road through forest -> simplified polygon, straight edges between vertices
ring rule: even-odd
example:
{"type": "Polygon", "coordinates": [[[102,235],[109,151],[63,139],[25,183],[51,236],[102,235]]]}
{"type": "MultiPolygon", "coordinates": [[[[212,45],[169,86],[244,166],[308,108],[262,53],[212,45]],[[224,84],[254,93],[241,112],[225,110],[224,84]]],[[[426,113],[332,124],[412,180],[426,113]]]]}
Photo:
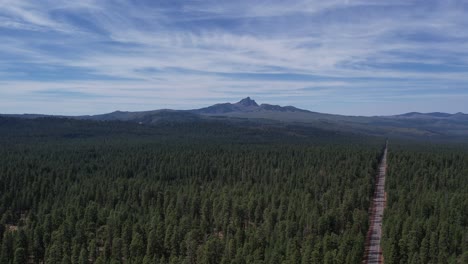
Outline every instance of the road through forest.
{"type": "Polygon", "coordinates": [[[368,263],[372,264],[377,263],[383,263],[383,259],[381,245],[382,230],[382,226],[383,214],[386,202],[385,184],[385,180],[387,164],[387,155],[388,143],[387,143],[378,169],[378,173],[375,184],[375,189],[373,199],[370,210],[370,224],[368,232],[366,238],[365,250],[365,254],[363,263],[368,263]]]}

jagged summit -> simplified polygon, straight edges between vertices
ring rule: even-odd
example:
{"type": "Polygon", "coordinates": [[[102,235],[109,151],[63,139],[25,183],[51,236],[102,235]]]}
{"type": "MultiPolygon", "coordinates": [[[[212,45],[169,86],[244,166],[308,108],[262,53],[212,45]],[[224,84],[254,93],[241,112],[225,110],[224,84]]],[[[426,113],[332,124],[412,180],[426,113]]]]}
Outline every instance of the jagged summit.
{"type": "Polygon", "coordinates": [[[283,107],[278,105],[263,104],[259,105],[257,102],[249,97],[247,97],[236,103],[222,103],[199,109],[192,110],[192,112],[204,115],[226,115],[224,114],[234,115],[242,113],[243,114],[249,113],[251,114],[255,113],[266,116],[282,112],[282,113],[289,112],[299,112],[310,113],[310,111],[306,110],[299,109],[291,106],[287,106],[283,107]]]}
{"type": "Polygon", "coordinates": [[[257,107],[259,106],[256,102],[256,101],[251,99],[250,97],[247,97],[243,99],[237,103],[236,104],[236,105],[240,105],[248,107],[255,106],[253,107],[257,107]]]}
{"type": "MultiPolygon", "coordinates": [[[[421,136],[446,138],[463,137],[468,137],[468,114],[460,113],[451,114],[438,112],[426,113],[413,112],[400,115],[367,117],[363,116],[345,116],[319,113],[290,106],[282,106],[263,103],[259,105],[255,100],[247,97],[235,103],[225,102],[198,109],[184,110],[174,110],[164,109],[136,112],[117,111],[105,114],[88,116],[55,116],[58,118],[104,121],[127,121],[142,124],[157,124],[163,122],[193,122],[218,121],[222,120],[236,122],[242,121],[257,122],[261,124],[273,122],[280,122],[285,124],[304,125],[342,131],[375,135],[421,137],[421,136]]],[[[5,120],[9,122],[8,118],[15,118],[34,119],[54,116],[31,114],[21,115],[0,115],[0,126],[5,120]]]]}

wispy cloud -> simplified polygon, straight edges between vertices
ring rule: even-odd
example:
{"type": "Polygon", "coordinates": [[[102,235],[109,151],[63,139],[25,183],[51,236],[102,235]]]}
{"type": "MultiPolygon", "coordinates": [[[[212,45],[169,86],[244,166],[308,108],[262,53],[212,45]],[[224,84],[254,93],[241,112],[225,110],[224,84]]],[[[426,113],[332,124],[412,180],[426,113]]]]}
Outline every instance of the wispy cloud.
{"type": "MultiPolygon", "coordinates": [[[[34,102],[39,113],[43,101],[61,99],[74,102],[76,114],[120,109],[137,110],[165,107],[186,109],[226,99],[235,100],[248,95],[280,104],[292,104],[318,111],[339,112],[338,104],[352,104],[362,98],[368,106],[401,98],[421,105],[419,97],[439,99],[440,103],[432,106],[434,111],[468,111],[467,105],[449,103],[456,97],[468,95],[468,89],[462,90],[468,83],[468,33],[466,33],[468,4],[462,0],[400,1],[342,0],[320,1],[168,1],[84,1],[48,0],[44,1],[0,0],[0,107],[0,112],[23,112],[23,101],[34,102]],[[80,95],[98,95],[98,98],[86,98],[80,95]],[[79,104],[88,106],[80,110],[79,104]],[[39,91],[55,91],[48,94],[39,91]],[[13,100],[18,104],[7,103],[13,100]]],[[[354,105],[347,113],[364,114],[370,107],[354,105]]],[[[48,112],[61,113],[62,108],[50,106],[48,112]]],[[[390,111],[376,108],[372,114],[390,111]]],[[[404,112],[408,107],[393,112],[404,112]]]]}

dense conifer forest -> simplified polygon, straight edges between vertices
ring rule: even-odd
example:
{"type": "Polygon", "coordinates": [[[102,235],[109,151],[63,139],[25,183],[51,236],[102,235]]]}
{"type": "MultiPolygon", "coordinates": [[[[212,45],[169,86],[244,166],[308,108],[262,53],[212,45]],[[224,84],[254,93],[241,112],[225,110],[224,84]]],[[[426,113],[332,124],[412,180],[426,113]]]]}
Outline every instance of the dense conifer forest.
{"type": "MultiPolygon", "coordinates": [[[[120,122],[99,122],[58,119],[23,120],[0,117],[0,246],[0,263],[276,263],[361,263],[369,219],[368,210],[373,193],[376,170],[385,139],[372,138],[292,127],[253,126],[249,124],[225,124],[220,122],[164,123],[150,127],[120,122]]],[[[387,180],[388,206],[385,212],[383,245],[385,261],[389,263],[467,263],[467,198],[468,152],[462,148],[418,147],[390,143],[387,180]]]]}
{"type": "Polygon", "coordinates": [[[384,229],[383,242],[385,263],[468,263],[468,150],[458,147],[428,146],[399,146],[395,145],[389,155],[387,183],[388,203],[384,216],[383,231],[384,229]]]}
{"type": "MultiPolygon", "coordinates": [[[[191,128],[200,131],[198,139],[185,140],[184,126],[178,126],[179,133],[163,133],[159,136],[143,136],[132,131],[128,136],[124,124],[112,123],[108,125],[115,128],[112,135],[100,137],[101,123],[98,130],[85,125],[71,134],[68,125],[36,127],[34,131],[20,129],[24,124],[12,123],[24,133],[3,133],[12,139],[5,142],[0,154],[1,263],[24,263],[28,261],[54,263],[358,263],[362,257],[364,241],[368,223],[367,211],[372,190],[373,178],[380,150],[377,144],[366,145],[355,143],[339,144],[319,142],[321,140],[292,140],[287,136],[264,129],[250,131],[243,129],[225,131],[219,124],[191,128]],[[254,143],[258,136],[269,142],[254,143]],[[210,137],[223,131],[225,137],[210,137]],[[115,131],[124,131],[124,137],[115,131]]],[[[74,127],[84,123],[70,121],[74,127]]],[[[326,135],[318,136],[322,141],[326,135]]]]}

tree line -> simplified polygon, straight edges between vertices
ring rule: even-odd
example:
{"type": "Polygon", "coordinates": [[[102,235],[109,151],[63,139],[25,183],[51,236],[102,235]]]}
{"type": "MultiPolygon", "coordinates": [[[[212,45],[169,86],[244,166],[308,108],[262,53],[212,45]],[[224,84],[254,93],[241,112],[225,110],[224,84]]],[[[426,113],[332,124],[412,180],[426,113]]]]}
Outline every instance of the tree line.
{"type": "Polygon", "coordinates": [[[388,166],[388,175],[386,179],[386,190],[388,194],[388,203],[384,213],[383,232],[383,252],[386,263],[468,263],[468,151],[464,148],[436,146],[397,146],[390,147],[388,166]]]}
{"type": "Polygon", "coordinates": [[[359,263],[363,255],[365,235],[368,227],[368,210],[380,148],[354,144],[252,144],[196,142],[191,143],[131,140],[100,141],[90,140],[48,142],[35,144],[13,144],[1,149],[0,176],[0,263],[7,263],[197,263],[359,263]]]}

